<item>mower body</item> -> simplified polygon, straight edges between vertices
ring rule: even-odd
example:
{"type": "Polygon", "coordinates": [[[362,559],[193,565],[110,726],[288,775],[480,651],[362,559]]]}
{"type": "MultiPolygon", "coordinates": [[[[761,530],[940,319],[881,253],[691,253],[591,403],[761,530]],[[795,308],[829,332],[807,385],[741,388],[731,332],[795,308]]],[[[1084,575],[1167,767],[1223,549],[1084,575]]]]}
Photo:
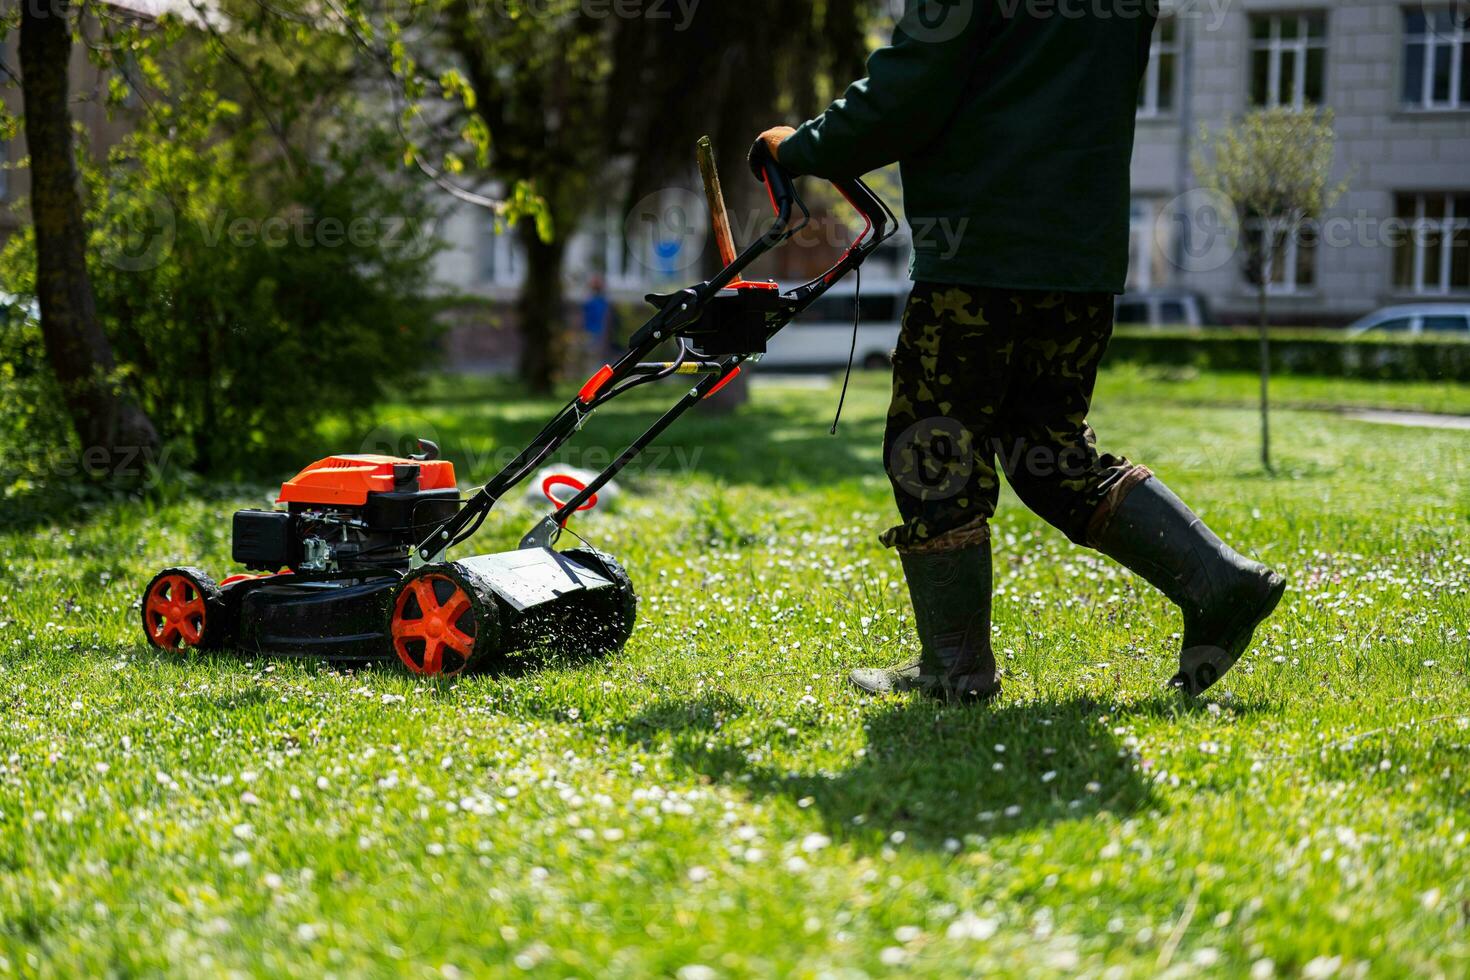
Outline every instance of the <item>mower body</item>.
{"type": "Polygon", "coordinates": [[[360,663],[398,658],[423,669],[423,652],[435,637],[419,637],[412,627],[436,601],[447,608],[437,635],[447,637],[436,673],[455,673],[474,665],[488,666],[513,651],[563,639],[627,639],[635,600],[630,582],[614,560],[588,549],[559,552],[542,546],[475,556],[413,571],[409,557],[414,543],[461,505],[450,462],[381,456],[334,456],[314,463],[284,485],[278,500],[286,510],[241,510],[234,515],[232,557],[256,574],[235,574],[217,584],[199,568],[171,568],[159,574],[144,595],[144,625],[150,641],[161,647],[235,648],[246,653],[360,663]]]}

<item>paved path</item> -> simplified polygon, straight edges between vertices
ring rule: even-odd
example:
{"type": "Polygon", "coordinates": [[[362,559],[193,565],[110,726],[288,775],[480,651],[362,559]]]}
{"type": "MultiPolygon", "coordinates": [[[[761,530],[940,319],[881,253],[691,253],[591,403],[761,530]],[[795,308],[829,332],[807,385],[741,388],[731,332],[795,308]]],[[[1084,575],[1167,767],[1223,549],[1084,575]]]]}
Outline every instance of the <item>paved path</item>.
{"type": "Polygon", "coordinates": [[[1470,430],[1470,416],[1401,411],[1371,410],[1352,410],[1341,413],[1347,418],[1368,422],[1413,427],[1424,427],[1446,429],[1470,430]]]}

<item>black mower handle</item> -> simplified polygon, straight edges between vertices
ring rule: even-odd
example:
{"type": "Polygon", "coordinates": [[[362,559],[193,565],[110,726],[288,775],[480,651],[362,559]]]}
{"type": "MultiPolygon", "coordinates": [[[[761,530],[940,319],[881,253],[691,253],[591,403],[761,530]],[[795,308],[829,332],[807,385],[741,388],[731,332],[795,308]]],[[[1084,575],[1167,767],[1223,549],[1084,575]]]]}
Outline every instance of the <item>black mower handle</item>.
{"type": "MultiPolygon", "coordinates": [[[[789,214],[790,203],[794,201],[799,206],[800,200],[796,193],[793,175],[775,159],[765,140],[757,139],[749,150],[748,161],[753,175],[767,185],[773,208],[778,218],[789,214]]],[[[884,239],[890,211],[859,177],[830,180],[834,187],[871,226],[874,239],[884,239]]]]}
{"type": "Polygon", "coordinates": [[[755,177],[766,185],[774,212],[778,219],[778,227],[787,225],[794,204],[799,207],[800,201],[796,191],[793,175],[775,159],[764,140],[757,140],[752,146],[748,157],[749,165],[755,177]]]}
{"type": "Polygon", "coordinates": [[[858,178],[831,180],[834,187],[844,198],[871,226],[873,241],[880,241],[887,237],[887,229],[888,219],[891,213],[865,182],[858,178]]]}

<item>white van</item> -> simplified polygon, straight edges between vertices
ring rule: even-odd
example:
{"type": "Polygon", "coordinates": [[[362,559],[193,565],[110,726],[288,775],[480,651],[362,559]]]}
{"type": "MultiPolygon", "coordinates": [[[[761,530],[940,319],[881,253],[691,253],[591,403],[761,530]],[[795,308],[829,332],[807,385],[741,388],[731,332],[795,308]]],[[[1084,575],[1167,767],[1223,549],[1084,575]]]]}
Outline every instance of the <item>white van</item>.
{"type": "MultiPolygon", "coordinates": [[[[839,285],[818,299],[811,307],[774,337],[760,363],[763,368],[802,370],[841,369],[846,365],[852,342],[854,309],[853,290],[839,285]]],[[[897,343],[902,312],[910,287],[905,283],[865,286],[861,292],[861,314],[854,357],[854,366],[870,369],[886,369],[891,363],[892,354],[897,343]]]]}

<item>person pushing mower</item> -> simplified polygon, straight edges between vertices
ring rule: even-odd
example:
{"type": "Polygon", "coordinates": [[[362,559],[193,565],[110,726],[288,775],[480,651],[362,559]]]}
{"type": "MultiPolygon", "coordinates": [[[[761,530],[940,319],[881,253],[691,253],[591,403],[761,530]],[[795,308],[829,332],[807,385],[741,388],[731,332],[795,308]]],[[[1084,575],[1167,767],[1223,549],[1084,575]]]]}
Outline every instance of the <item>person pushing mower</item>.
{"type": "Polygon", "coordinates": [[[980,701],[1001,688],[991,645],[991,557],[988,524],[998,502],[998,465],[1022,502],[1076,543],[1094,548],[1146,579],[1183,610],[1180,667],[1170,684],[1192,695],[1210,687],[1237,662],[1286,589],[1282,575],[1231,550],[1148,468],[1100,451],[1087,418],[1099,363],[1113,328],[1113,294],[1122,293],[1127,276],[1131,162],[1137,95],[1158,14],[1156,0],[1103,0],[1090,4],[1005,4],[976,0],[908,0],[891,44],[870,56],[867,75],[812,121],[762,132],[752,149],[753,162],[768,152],[789,172],[845,180],[898,161],[913,240],[912,291],[902,318],[884,444],[886,467],[903,521],[881,536],[901,556],[922,653],[901,667],[852,671],[855,686],[876,694],[915,689],[945,700],[980,701]]]}

